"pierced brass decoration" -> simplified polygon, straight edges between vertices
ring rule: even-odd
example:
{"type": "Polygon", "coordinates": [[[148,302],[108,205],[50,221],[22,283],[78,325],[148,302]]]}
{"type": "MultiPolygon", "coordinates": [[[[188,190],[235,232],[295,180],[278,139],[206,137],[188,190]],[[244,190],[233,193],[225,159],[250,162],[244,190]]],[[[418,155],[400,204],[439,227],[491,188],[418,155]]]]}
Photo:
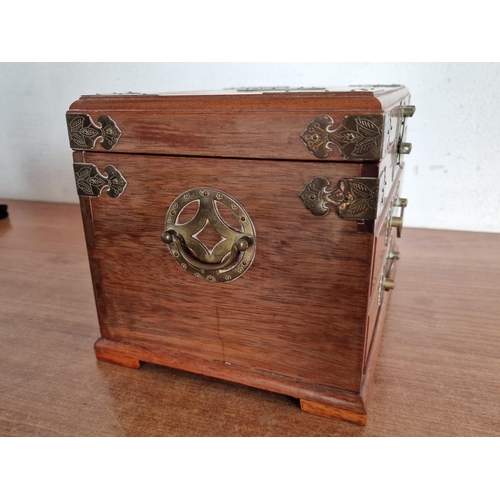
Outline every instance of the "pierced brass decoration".
{"type": "Polygon", "coordinates": [[[334,206],[339,216],[346,219],[356,219],[373,220],[376,218],[378,194],[378,179],[374,178],[348,178],[340,180],[336,187],[331,191],[326,190],[330,183],[325,177],[315,177],[304,189],[299,196],[303,203],[314,215],[323,216],[329,213],[329,208],[327,204],[330,203],[334,206]]]}
{"type": "Polygon", "coordinates": [[[301,137],[308,149],[318,158],[326,158],[332,153],[331,144],[337,146],[342,156],[347,159],[360,159],[375,160],[380,159],[382,155],[384,114],[376,115],[348,115],[344,117],[341,124],[337,128],[332,129],[334,119],[328,115],[320,115],[313,120],[302,133],[301,137]]]}
{"type": "Polygon", "coordinates": [[[252,221],[244,208],[233,198],[221,191],[203,187],[189,190],[178,196],[168,210],[163,233],[161,237],[162,241],[167,244],[172,255],[182,268],[200,280],[216,283],[227,283],[240,277],[248,270],[254,260],[256,249],[256,234],[252,221]],[[192,203],[196,204],[196,214],[187,223],[181,223],[179,219],[184,209],[192,203]],[[214,245],[203,242],[203,233],[207,228],[221,239],[214,245]],[[222,213],[225,208],[226,214],[222,213]]]}
{"type": "Polygon", "coordinates": [[[121,173],[112,165],[105,166],[104,170],[107,175],[105,176],[100,173],[96,165],[88,163],[73,163],[78,196],[99,197],[102,193],[103,189],[107,187],[107,194],[113,198],[118,198],[124,192],[127,182],[121,173]]]}
{"type": "Polygon", "coordinates": [[[70,148],[78,150],[89,150],[94,148],[97,139],[101,138],[101,146],[106,150],[111,150],[117,143],[122,133],[113,120],[107,115],[101,115],[99,118],[100,127],[96,126],[89,115],[85,114],[66,114],[70,144],[70,148]]]}

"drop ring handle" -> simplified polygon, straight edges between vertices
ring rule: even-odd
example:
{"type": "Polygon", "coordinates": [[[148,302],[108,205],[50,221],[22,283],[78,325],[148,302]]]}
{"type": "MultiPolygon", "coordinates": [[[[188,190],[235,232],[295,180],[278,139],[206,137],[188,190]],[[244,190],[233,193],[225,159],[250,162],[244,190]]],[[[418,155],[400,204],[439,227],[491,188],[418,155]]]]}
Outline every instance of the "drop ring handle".
{"type": "Polygon", "coordinates": [[[175,231],[170,230],[163,233],[161,237],[162,241],[168,245],[173,243],[183,258],[193,267],[207,271],[216,271],[228,268],[237,262],[240,252],[243,252],[247,250],[253,242],[251,238],[247,236],[242,236],[233,245],[229,254],[224,257],[219,263],[207,263],[193,257],[190,251],[186,249],[181,238],[175,231]]]}

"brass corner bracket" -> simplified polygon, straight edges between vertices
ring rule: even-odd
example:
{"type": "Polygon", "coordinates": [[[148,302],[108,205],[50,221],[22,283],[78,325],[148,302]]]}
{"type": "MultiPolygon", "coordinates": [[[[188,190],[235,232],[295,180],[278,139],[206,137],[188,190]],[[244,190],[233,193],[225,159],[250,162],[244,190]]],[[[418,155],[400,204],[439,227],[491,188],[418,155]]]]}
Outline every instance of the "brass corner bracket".
{"type": "Polygon", "coordinates": [[[114,148],[122,134],[115,122],[107,115],[101,115],[98,121],[102,127],[97,126],[89,115],[85,114],[67,114],[66,116],[70,145],[71,149],[82,150],[89,150],[94,148],[96,143],[97,139],[101,138],[101,146],[106,150],[110,150],[114,148]]]}
{"type": "Polygon", "coordinates": [[[327,191],[327,187],[330,186],[330,182],[324,177],[317,177],[307,184],[299,196],[303,203],[314,215],[323,216],[329,213],[328,203],[332,204],[335,208],[339,216],[345,219],[374,220],[377,214],[378,188],[378,178],[349,178],[341,179],[332,191],[327,191]]]}
{"type": "Polygon", "coordinates": [[[342,156],[347,159],[357,159],[376,160],[380,159],[382,154],[384,115],[380,114],[372,115],[345,115],[340,125],[333,130],[334,119],[328,115],[320,115],[310,122],[300,137],[312,154],[319,158],[325,158],[331,155],[332,151],[330,145],[334,144],[339,150],[342,156]]]}
{"type": "Polygon", "coordinates": [[[94,164],[88,163],[73,163],[77,190],[77,194],[82,197],[93,197],[97,198],[101,195],[104,188],[108,188],[107,193],[111,198],[118,198],[124,191],[127,185],[127,182],[121,173],[112,165],[106,165],[104,170],[107,175],[102,175],[94,164]]]}

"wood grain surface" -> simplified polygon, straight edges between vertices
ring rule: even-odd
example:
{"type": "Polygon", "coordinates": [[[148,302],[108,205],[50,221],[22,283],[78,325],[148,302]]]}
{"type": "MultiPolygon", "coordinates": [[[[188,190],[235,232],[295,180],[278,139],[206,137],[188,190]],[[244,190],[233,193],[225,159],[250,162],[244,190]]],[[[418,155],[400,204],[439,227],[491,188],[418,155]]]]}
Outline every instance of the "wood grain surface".
{"type": "Polygon", "coordinates": [[[357,233],[356,221],[339,218],[334,209],[325,217],[314,216],[297,197],[307,183],[319,175],[326,176],[334,187],[342,178],[360,176],[360,163],[298,163],[242,160],[86,153],[85,159],[102,170],[110,159],[128,181],[127,189],[119,199],[103,196],[91,200],[95,245],[89,251],[92,264],[99,276],[97,294],[104,338],[167,354],[173,353],[269,373],[353,392],[360,392],[373,239],[371,233],[357,233]],[[256,229],[256,259],[246,273],[230,283],[215,285],[193,277],[181,268],[160,238],[169,206],[185,191],[203,187],[216,189],[231,195],[246,209],[256,229]]]}
{"type": "Polygon", "coordinates": [[[231,436],[276,435],[300,436],[425,435],[500,435],[500,274],[499,235],[459,232],[405,229],[404,236],[398,243],[402,255],[390,304],[370,401],[368,424],[362,427],[301,412],[297,401],[288,397],[177,370],[146,364],[138,371],[95,360],[93,345],[99,331],[79,206],[8,201],[10,217],[0,223],[0,435],[83,435],[168,435],[231,436]]]}

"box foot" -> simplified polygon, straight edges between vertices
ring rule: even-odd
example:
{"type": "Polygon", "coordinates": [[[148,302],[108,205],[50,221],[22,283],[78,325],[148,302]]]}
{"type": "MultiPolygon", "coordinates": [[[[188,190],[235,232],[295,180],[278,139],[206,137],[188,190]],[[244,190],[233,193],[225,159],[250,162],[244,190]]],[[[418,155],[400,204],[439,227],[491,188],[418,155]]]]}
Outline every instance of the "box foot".
{"type": "Polygon", "coordinates": [[[140,360],[130,357],[115,349],[113,349],[113,344],[108,342],[103,341],[103,338],[96,341],[94,346],[96,358],[101,361],[113,363],[130,368],[136,369],[140,368],[140,360]]]}
{"type": "Polygon", "coordinates": [[[303,411],[319,416],[341,420],[357,424],[362,426],[366,425],[366,413],[358,413],[353,411],[326,405],[302,399],[300,399],[300,406],[303,411]]]}

